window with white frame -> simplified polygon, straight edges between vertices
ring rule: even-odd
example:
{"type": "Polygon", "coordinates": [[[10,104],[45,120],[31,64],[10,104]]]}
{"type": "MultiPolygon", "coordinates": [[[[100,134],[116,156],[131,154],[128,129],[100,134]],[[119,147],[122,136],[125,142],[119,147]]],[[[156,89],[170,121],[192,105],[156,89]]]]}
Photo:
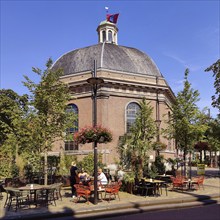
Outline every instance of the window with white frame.
{"type": "MultiPolygon", "coordinates": [[[[69,104],[67,110],[67,111],[72,112],[76,115],[76,120],[74,122],[72,127],[66,129],[66,137],[70,135],[74,136],[74,133],[78,131],[78,107],[74,104],[69,104]]],[[[72,140],[68,140],[68,137],[66,141],[65,139],[65,151],[69,151],[78,150],[78,144],[72,140]]]]}
{"type": "Polygon", "coordinates": [[[135,121],[136,119],[137,113],[138,113],[140,109],[140,105],[139,104],[135,102],[132,102],[128,104],[126,110],[126,132],[129,133],[131,128],[131,127],[135,121]]]}

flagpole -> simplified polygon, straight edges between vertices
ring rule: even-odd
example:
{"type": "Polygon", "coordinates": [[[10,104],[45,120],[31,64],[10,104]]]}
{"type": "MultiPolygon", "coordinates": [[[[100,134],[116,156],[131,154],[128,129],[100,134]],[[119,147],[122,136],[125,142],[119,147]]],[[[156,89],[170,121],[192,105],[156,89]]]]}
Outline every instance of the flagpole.
{"type": "Polygon", "coordinates": [[[110,7],[105,7],[106,12],[106,16],[107,16],[109,8],[110,7]]]}

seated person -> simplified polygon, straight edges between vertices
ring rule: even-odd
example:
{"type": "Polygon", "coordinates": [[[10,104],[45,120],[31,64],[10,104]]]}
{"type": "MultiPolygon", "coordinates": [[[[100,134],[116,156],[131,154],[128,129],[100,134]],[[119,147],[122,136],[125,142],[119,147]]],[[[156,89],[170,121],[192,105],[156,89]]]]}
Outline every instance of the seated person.
{"type": "Polygon", "coordinates": [[[98,185],[107,185],[108,183],[108,181],[106,175],[103,173],[101,168],[99,168],[98,171],[98,185]]]}
{"type": "Polygon", "coordinates": [[[87,172],[82,169],[80,173],[79,172],[78,176],[80,180],[80,182],[85,182],[89,180],[89,176],[87,172]]]}

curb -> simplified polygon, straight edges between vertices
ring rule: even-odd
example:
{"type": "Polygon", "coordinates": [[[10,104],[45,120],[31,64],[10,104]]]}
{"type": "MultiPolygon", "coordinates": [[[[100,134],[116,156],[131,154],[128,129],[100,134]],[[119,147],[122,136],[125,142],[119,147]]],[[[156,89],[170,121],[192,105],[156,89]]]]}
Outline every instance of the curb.
{"type": "Polygon", "coordinates": [[[91,217],[96,218],[100,218],[104,216],[107,217],[125,215],[145,212],[148,211],[155,211],[171,209],[180,208],[184,208],[189,207],[206,205],[210,204],[214,204],[220,202],[220,195],[218,194],[212,194],[205,196],[203,195],[196,198],[187,198],[179,199],[179,198],[148,202],[142,201],[144,202],[137,202],[125,204],[119,205],[121,206],[115,205],[113,205],[109,208],[102,207],[98,209],[90,211],[88,210],[77,211],[74,216],[78,219],[91,219],[91,217]]]}
{"type": "Polygon", "coordinates": [[[183,208],[213,204],[220,202],[220,194],[211,194],[209,195],[202,195],[195,197],[183,197],[182,199],[178,198],[162,200],[154,201],[150,201],[133,202],[125,204],[115,205],[115,204],[108,207],[91,207],[87,209],[84,208],[76,211],[71,209],[66,210],[62,212],[32,214],[26,215],[20,215],[3,217],[2,220],[13,220],[18,219],[25,220],[30,219],[35,220],[42,219],[46,219],[71,216],[75,219],[98,219],[103,218],[103,216],[107,217],[111,217],[127,215],[140,213],[152,211],[158,211],[179,208],[177,209],[183,208]]]}

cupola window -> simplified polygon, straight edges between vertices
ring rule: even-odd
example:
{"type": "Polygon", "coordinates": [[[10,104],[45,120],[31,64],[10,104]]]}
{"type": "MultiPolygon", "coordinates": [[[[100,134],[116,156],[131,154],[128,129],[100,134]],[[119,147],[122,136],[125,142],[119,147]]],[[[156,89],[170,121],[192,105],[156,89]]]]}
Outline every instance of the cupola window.
{"type": "Polygon", "coordinates": [[[109,32],[108,30],[108,41],[111,42],[113,41],[112,33],[111,29],[109,32]]]}
{"type": "Polygon", "coordinates": [[[102,34],[102,38],[104,43],[106,40],[106,31],[103,31],[102,34]]]}

